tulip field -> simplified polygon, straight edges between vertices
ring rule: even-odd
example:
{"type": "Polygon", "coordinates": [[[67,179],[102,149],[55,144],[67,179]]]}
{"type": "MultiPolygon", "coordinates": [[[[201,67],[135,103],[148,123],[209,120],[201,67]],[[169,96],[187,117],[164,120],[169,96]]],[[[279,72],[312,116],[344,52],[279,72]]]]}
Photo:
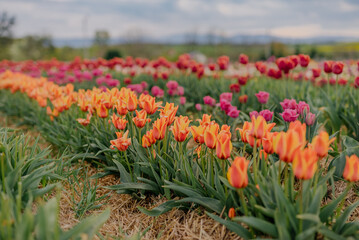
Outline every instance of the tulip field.
{"type": "MultiPolygon", "coordinates": [[[[12,128],[0,127],[0,239],[114,239],[123,235],[110,236],[98,230],[110,222],[114,209],[108,209],[92,215],[90,210],[97,209],[99,200],[103,203],[127,195],[134,201],[158,197],[163,201],[154,207],[137,206],[137,210],[155,220],[174,209],[190,212],[194,211],[216,223],[214,227],[226,229],[222,239],[359,239],[359,60],[315,61],[302,54],[253,62],[244,54],[231,61],[226,55],[203,63],[197,61],[187,53],[172,62],[162,57],[152,60],[134,57],[89,60],[77,58],[70,62],[62,62],[57,60],[13,62],[4,60],[0,62],[0,113],[10,119],[17,119],[17,124],[36,130],[51,147],[44,148],[12,128]],[[61,203],[59,182],[69,179],[68,184],[77,184],[74,172],[80,162],[86,162],[97,171],[91,178],[97,181],[107,178],[117,179],[116,183],[101,187],[111,195],[97,196],[97,186],[82,186],[74,193],[83,197],[76,201],[77,225],[63,230],[57,220],[58,207],[61,203]]],[[[159,239],[191,239],[180,236],[162,235],[159,239]]],[[[136,237],[151,239],[145,230],[136,237]]],[[[211,239],[202,235],[195,239],[211,239]]]]}

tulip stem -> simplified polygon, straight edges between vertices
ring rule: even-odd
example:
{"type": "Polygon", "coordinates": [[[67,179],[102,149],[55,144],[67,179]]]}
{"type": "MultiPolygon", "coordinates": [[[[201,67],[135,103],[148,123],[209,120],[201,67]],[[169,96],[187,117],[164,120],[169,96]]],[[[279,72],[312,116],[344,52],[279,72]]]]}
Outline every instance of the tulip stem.
{"type": "Polygon", "coordinates": [[[225,159],[221,161],[222,169],[223,176],[226,177],[226,173],[225,175],[226,172],[225,171],[225,163],[226,159],[225,159]]]}
{"type": "Polygon", "coordinates": [[[284,175],[285,195],[286,196],[288,197],[289,193],[288,195],[288,180],[287,182],[288,174],[288,170],[289,166],[287,162],[285,164],[284,175]]]}
{"type": "Polygon", "coordinates": [[[237,190],[240,197],[241,204],[243,207],[244,211],[244,215],[249,216],[248,212],[247,203],[245,201],[243,190],[242,188],[238,189],[237,190]]]}
{"type": "MultiPolygon", "coordinates": [[[[299,214],[302,214],[303,212],[303,180],[300,180],[300,190],[299,195],[300,199],[299,200],[299,214]]],[[[303,228],[303,220],[301,219],[299,219],[299,233],[301,233],[303,228]]]]}
{"type": "Polygon", "coordinates": [[[5,193],[6,193],[5,180],[5,171],[4,162],[5,154],[3,153],[2,152],[0,156],[1,172],[1,179],[3,187],[2,191],[5,193]]]}
{"type": "Polygon", "coordinates": [[[281,160],[277,160],[279,161],[278,174],[278,184],[281,185],[281,170],[282,172],[281,167],[281,160]]]}
{"type": "Polygon", "coordinates": [[[127,157],[127,152],[125,151],[124,150],[124,154],[127,165],[130,173],[131,179],[133,182],[133,176],[130,164],[127,157]]]}
{"type": "Polygon", "coordinates": [[[256,137],[254,141],[253,152],[253,164],[252,162],[253,167],[254,179],[255,184],[257,184],[258,180],[257,182],[257,174],[258,176],[257,169],[258,171],[257,166],[257,160],[256,162],[257,154],[257,141],[256,137]]]}

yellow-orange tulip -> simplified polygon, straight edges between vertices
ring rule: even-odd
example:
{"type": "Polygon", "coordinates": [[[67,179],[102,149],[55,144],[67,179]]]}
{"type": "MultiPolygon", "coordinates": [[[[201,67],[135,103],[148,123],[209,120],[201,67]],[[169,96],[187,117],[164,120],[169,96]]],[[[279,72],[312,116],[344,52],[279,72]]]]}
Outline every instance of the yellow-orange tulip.
{"type": "Polygon", "coordinates": [[[105,105],[101,103],[97,105],[96,109],[97,115],[101,118],[106,118],[108,115],[108,110],[105,106],[105,105]]]}
{"type": "Polygon", "coordinates": [[[158,118],[153,124],[153,137],[157,140],[162,140],[164,137],[166,132],[167,124],[167,119],[165,118],[158,118]]]}
{"type": "Polygon", "coordinates": [[[302,179],[306,180],[312,178],[314,174],[317,169],[317,165],[318,157],[316,153],[313,149],[309,148],[307,148],[303,150],[297,150],[294,155],[293,164],[293,170],[295,175],[298,179],[302,179]]]}
{"type": "Polygon", "coordinates": [[[240,128],[235,129],[240,131],[239,132],[241,137],[241,141],[244,143],[248,143],[247,135],[247,131],[248,133],[252,128],[252,126],[250,122],[245,121],[242,129],[240,128]]]}
{"type": "Polygon", "coordinates": [[[247,171],[249,163],[249,160],[247,160],[243,157],[236,157],[234,161],[230,167],[229,168],[227,174],[227,178],[232,187],[239,188],[245,188],[248,184],[248,178],[247,171]]]}
{"type": "Polygon", "coordinates": [[[147,112],[144,110],[139,111],[139,113],[136,109],[135,111],[136,113],[136,117],[133,118],[133,121],[138,128],[142,128],[144,127],[146,123],[152,121],[149,119],[147,119],[147,112]]]}
{"type": "Polygon", "coordinates": [[[267,124],[267,123],[264,118],[260,115],[256,117],[254,116],[252,116],[251,121],[252,121],[251,125],[252,127],[250,131],[249,130],[249,135],[252,136],[257,139],[262,139],[268,131],[269,132],[275,125],[275,123],[273,123],[267,124]]]}
{"type": "Polygon", "coordinates": [[[172,130],[174,137],[176,141],[181,142],[185,141],[190,130],[189,125],[190,121],[187,116],[182,116],[182,115],[178,117],[177,116],[174,122],[174,125],[171,130],[172,130]]]}
{"type": "Polygon", "coordinates": [[[203,114],[202,117],[202,119],[197,119],[197,120],[200,124],[202,126],[206,126],[210,124],[211,120],[211,115],[205,114],[203,114]]]}
{"type": "Polygon", "coordinates": [[[130,91],[132,92],[129,92],[127,102],[127,107],[128,111],[132,111],[131,112],[137,109],[137,106],[138,102],[137,97],[134,92],[130,91]]]}
{"type": "Polygon", "coordinates": [[[87,117],[86,119],[78,118],[77,120],[81,125],[86,126],[89,124],[92,116],[93,115],[89,113],[88,112],[87,117]]]}
{"type": "Polygon", "coordinates": [[[111,145],[111,147],[113,150],[115,146],[119,151],[126,151],[127,149],[131,144],[131,138],[128,138],[128,129],[124,134],[121,132],[116,132],[117,138],[118,139],[112,140],[110,141],[111,145]]]}
{"type": "Polygon", "coordinates": [[[194,141],[198,143],[203,144],[204,142],[204,134],[206,127],[201,125],[199,126],[191,126],[190,128],[194,141]]]}
{"type": "Polygon", "coordinates": [[[346,162],[343,174],[344,179],[348,180],[346,181],[354,182],[359,181],[359,157],[356,155],[352,155],[349,157],[350,156],[346,156],[346,162]]]}
{"type": "Polygon", "coordinates": [[[221,159],[225,159],[229,158],[233,147],[232,144],[231,140],[231,136],[225,131],[221,131],[218,135],[216,145],[216,153],[218,158],[221,159]]]}
{"type": "MultiPolygon", "coordinates": [[[[112,116],[111,115],[111,120],[116,129],[120,130],[124,130],[126,127],[127,122],[129,122],[125,119],[124,115],[123,117],[118,117],[114,112],[112,116]]],[[[110,124],[110,119],[109,122],[110,124]]]]}
{"type": "Polygon", "coordinates": [[[214,149],[216,146],[217,137],[219,129],[219,125],[217,123],[213,123],[213,124],[208,125],[204,133],[204,141],[207,147],[211,149],[214,149]]]}
{"type": "Polygon", "coordinates": [[[178,109],[178,106],[175,107],[173,103],[166,103],[166,104],[160,111],[160,117],[162,118],[166,118],[167,120],[167,126],[171,125],[173,122],[178,109]]]}
{"type": "Polygon", "coordinates": [[[312,141],[311,147],[315,150],[320,158],[322,158],[326,156],[328,152],[329,148],[329,147],[331,144],[335,139],[336,138],[333,138],[329,140],[329,136],[327,132],[323,131],[318,134],[320,135],[315,136],[312,141]]]}
{"type": "Polygon", "coordinates": [[[276,152],[279,156],[280,160],[281,160],[288,163],[292,162],[294,157],[294,153],[299,149],[305,147],[301,144],[300,140],[299,135],[296,131],[290,130],[287,131],[289,132],[281,132],[276,135],[273,140],[273,146],[274,152],[276,152]]]}
{"type": "Polygon", "coordinates": [[[147,113],[148,114],[152,115],[153,114],[157,111],[158,107],[160,107],[162,104],[162,102],[155,102],[155,97],[153,97],[149,95],[141,94],[139,101],[140,108],[144,109],[147,113]]]}
{"type": "Polygon", "coordinates": [[[292,130],[298,133],[299,139],[299,141],[302,146],[305,146],[306,142],[306,124],[304,123],[302,123],[298,120],[297,120],[293,122],[290,122],[288,130],[292,130]]]}
{"type": "Polygon", "coordinates": [[[156,140],[153,136],[153,130],[151,129],[150,131],[146,132],[146,133],[142,138],[142,146],[145,148],[151,147],[156,141],[156,140]]]}

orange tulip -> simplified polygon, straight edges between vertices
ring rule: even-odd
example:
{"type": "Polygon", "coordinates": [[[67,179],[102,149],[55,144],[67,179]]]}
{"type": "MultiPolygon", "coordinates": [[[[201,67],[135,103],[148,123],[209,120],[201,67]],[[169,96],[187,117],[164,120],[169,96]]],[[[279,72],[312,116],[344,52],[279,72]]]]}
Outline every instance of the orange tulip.
{"type": "Polygon", "coordinates": [[[251,119],[252,123],[252,128],[249,132],[250,135],[257,139],[262,139],[265,135],[267,131],[269,132],[275,125],[275,123],[273,123],[267,124],[267,123],[264,118],[260,115],[256,117],[254,116],[253,115],[251,119]]]}
{"type": "Polygon", "coordinates": [[[203,144],[204,142],[204,133],[206,129],[207,128],[201,125],[199,126],[191,126],[190,128],[194,141],[198,143],[203,144]]]}
{"type": "Polygon", "coordinates": [[[275,136],[274,133],[268,132],[266,136],[263,139],[262,137],[262,142],[263,150],[268,154],[272,154],[274,152],[273,145],[273,136],[275,136]]]}
{"type": "Polygon", "coordinates": [[[328,152],[329,148],[329,147],[331,144],[335,139],[336,138],[333,138],[329,140],[329,136],[327,132],[322,131],[322,132],[319,133],[319,135],[315,136],[312,141],[311,147],[317,152],[318,156],[318,157],[322,158],[326,156],[328,152]]]}
{"type": "Polygon", "coordinates": [[[303,150],[297,150],[294,155],[293,163],[292,167],[295,175],[298,179],[302,179],[306,180],[312,178],[314,174],[317,169],[318,165],[317,166],[318,157],[316,153],[313,149],[309,148],[307,148],[303,150]]]}
{"type": "Polygon", "coordinates": [[[174,120],[174,125],[171,130],[172,130],[175,140],[179,142],[184,142],[187,137],[187,136],[190,131],[189,125],[190,121],[186,115],[185,117],[181,115],[180,117],[176,117],[175,122],[174,120]]]}
{"type": "Polygon", "coordinates": [[[151,147],[156,141],[156,140],[153,136],[153,131],[151,128],[151,130],[146,132],[146,133],[142,138],[142,146],[145,148],[151,147]]]}
{"type": "Polygon", "coordinates": [[[105,105],[101,103],[97,105],[96,109],[97,115],[101,118],[106,118],[108,115],[108,110],[105,106],[105,105]]]}
{"type": "Polygon", "coordinates": [[[234,161],[230,167],[229,168],[227,174],[227,178],[232,187],[239,188],[245,188],[248,184],[248,178],[247,171],[249,163],[249,160],[247,160],[243,157],[235,157],[234,161]]]}
{"type": "Polygon", "coordinates": [[[124,134],[121,132],[116,132],[117,138],[118,139],[112,140],[110,141],[111,145],[110,149],[114,149],[115,146],[119,151],[126,151],[127,149],[131,144],[131,138],[128,138],[128,129],[124,134]]]}
{"type": "Polygon", "coordinates": [[[131,112],[137,109],[137,106],[138,102],[137,97],[134,92],[130,91],[132,92],[129,92],[127,102],[127,107],[128,111],[132,111],[131,112]]]}
{"type": "Polygon", "coordinates": [[[298,133],[299,137],[299,141],[302,146],[304,147],[306,143],[306,125],[305,123],[301,123],[299,120],[295,120],[297,121],[291,122],[289,125],[289,129],[287,130],[292,130],[298,133]]]}
{"type": "Polygon", "coordinates": [[[173,103],[166,103],[165,107],[162,107],[161,111],[160,109],[160,117],[162,118],[166,118],[167,120],[167,126],[171,125],[173,122],[175,118],[176,113],[178,109],[178,105],[176,108],[173,103]]]}
{"type": "Polygon", "coordinates": [[[233,147],[232,144],[231,140],[231,136],[225,131],[221,131],[218,135],[216,145],[216,153],[218,158],[221,159],[225,159],[229,158],[233,147]]]}
{"type": "Polygon", "coordinates": [[[305,146],[301,144],[299,135],[296,131],[290,130],[287,131],[289,132],[281,132],[277,134],[278,135],[274,137],[273,142],[273,146],[274,152],[276,152],[279,156],[280,160],[281,160],[288,163],[292,162],[294,157],[294,153],[299,149],[303,148],[305,146]]]}
{"type": "Polygon", "coordinates": [[[165,118],[158,118],[153,124],[153,137],[157,140],[162,140],[164,137],[166,132],[167,124],[167,119],[165,118]]]}
{"type": "Polygon", "coordinates": [[[230,218],[234,218],[236,216],[235,211],[235,210],[233,207],[229,209],[228,216],[230,218]]]}
{"type": "Polygon", "coordinates": [[[359,181],[359,157],[356,155],[349,156],[351,157],[346,156],[346,162],[343,174],[344,179],[351,182],[359,181]]]}
{"type": "Polygon", "coordinates": [[[252,128],[252,127],[251,123],[246,121],[246,123],[245,121],[242,129],[238,128],[235,130],[239,130],[240,135],[241,137],[241,141],[244,143],[248,143],[247,135],[247,131],[248,133],[252,128]]]}
{"type": "MultiPolygon", "coordinates": [[[[129,122],[125,119],[124,115],[123,117],[118,117],[114,112],[112,116],[111,115],[111,120],[116,129],[120,130],[124,130],[126,127],[127,122],[129,122]]],[[[109,122],[110,124],[110,119],[109,122]]]]}
{"type": "Polygon", "coordinates": [[[135,111],[136,113],[136,117],[133,118],[133,121],[138,128],[143,128],[145,126],[146,122],[150,122],[152,120],[148,119],[147,118],[147,112],[145,110],[141,110],[139,113],[136,109],[135,111]]]}
{"type": "Polygon", "coordinates": [[[211,149],[214,149],[216,146],[217,137],[219,129],[219,125],[217,123],[213,123],[213,124],[207,126],[207,127],[204,133],[204,141],[207,147],[211,149]]]}
{"type": "Polygon", "coordinates": [[[157,111],[158,107],[160,107],[162,103],[163,102],[155,102],[155,97],[153,97],[149,95],[141,94],[139,101],[139,104],[140,108],[144,109],[147,113],[148,114],[153,114],[157,111]]]}
{"type": "Polygon", "coordinates": [[[202,117],[202,119],[197,119],[197,120],[200,124],[202,126],[206,126],[210,124],[211,120],[211,115],[205,114],[203,114],[202,117]]]}
{"type": "Polygon", "coordinates": [[[88,113],[87,116],[87,118],[85,119],[78,118],[77,120],[81,125],[86,126],[90,123],[90,120],[92,116],[92,114],[88,113]]]}

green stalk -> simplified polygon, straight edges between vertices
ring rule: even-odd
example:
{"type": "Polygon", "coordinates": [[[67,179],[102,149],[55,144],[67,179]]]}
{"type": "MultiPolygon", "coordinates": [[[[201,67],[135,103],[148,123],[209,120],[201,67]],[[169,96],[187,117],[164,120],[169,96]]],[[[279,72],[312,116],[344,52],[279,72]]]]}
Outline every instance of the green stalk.
{"type": "MultiPolygon", "coordinates": [[[[300,188],[299,192],[300,190],[299,197],[300,197],[299,202],[299,214],[302,214],[303,212],[303,182],[304,182],[301,178],[300,183],[300,188]]],[[[301,233],[303,229],[303,220],[301,219],[299,219],[299,233],[301,233]]]]}
{"type": "Polygon", "coordinates": [[[257,177],[258,175],[257,170],[258,172],[257,165],[257,160],[256,162],[257,154],[257,140],[256,137],[254,141],[253,152],[253,165],[254,181],[256,185],[258,181],[257,177]]]}
{"type": "Polygon", "coordinates": [[[288,175],[288,171],[289,165],[286,161],[285,165],[284,174],[284,184],[285,190],[284,188],[285,192],[285,196],[289,197],[288,188],[288,180],[287,182],[288,175]]]}
{"type": "Polygon", "coordinates": [[[130,173],[131,179],[133,182],[133,176],[130,164],[128,160],[127,153],[128,152],[124,151],[124,154],[127,165],[130,173]]]}
{"type": "Polygon", "coordinates": [[[1,177],[3,188],[2,192],[3,191],[5,193],[6,193],[5,180],[5,171],[4,160],[5,154],[3,153],[2,152],[0,156],[1,172],[1,177]]]}
{"type": "Polygon", "coordinates": [[[237,191],[240,197],[241,205],[242,205],[244,210],[244,214],[247,216],[249,216],[248,212],[247,203],[245,201],[243,190],[242,188],[238,189],[237,190],[237,191]]]}
{"type": "Polygon", "coordinates": [[[281,167],[281,161],[279,158],[278,162],[279,160],[278,174],[278,184],[281,185],[281,170],[282,172],[281,167]]]}

